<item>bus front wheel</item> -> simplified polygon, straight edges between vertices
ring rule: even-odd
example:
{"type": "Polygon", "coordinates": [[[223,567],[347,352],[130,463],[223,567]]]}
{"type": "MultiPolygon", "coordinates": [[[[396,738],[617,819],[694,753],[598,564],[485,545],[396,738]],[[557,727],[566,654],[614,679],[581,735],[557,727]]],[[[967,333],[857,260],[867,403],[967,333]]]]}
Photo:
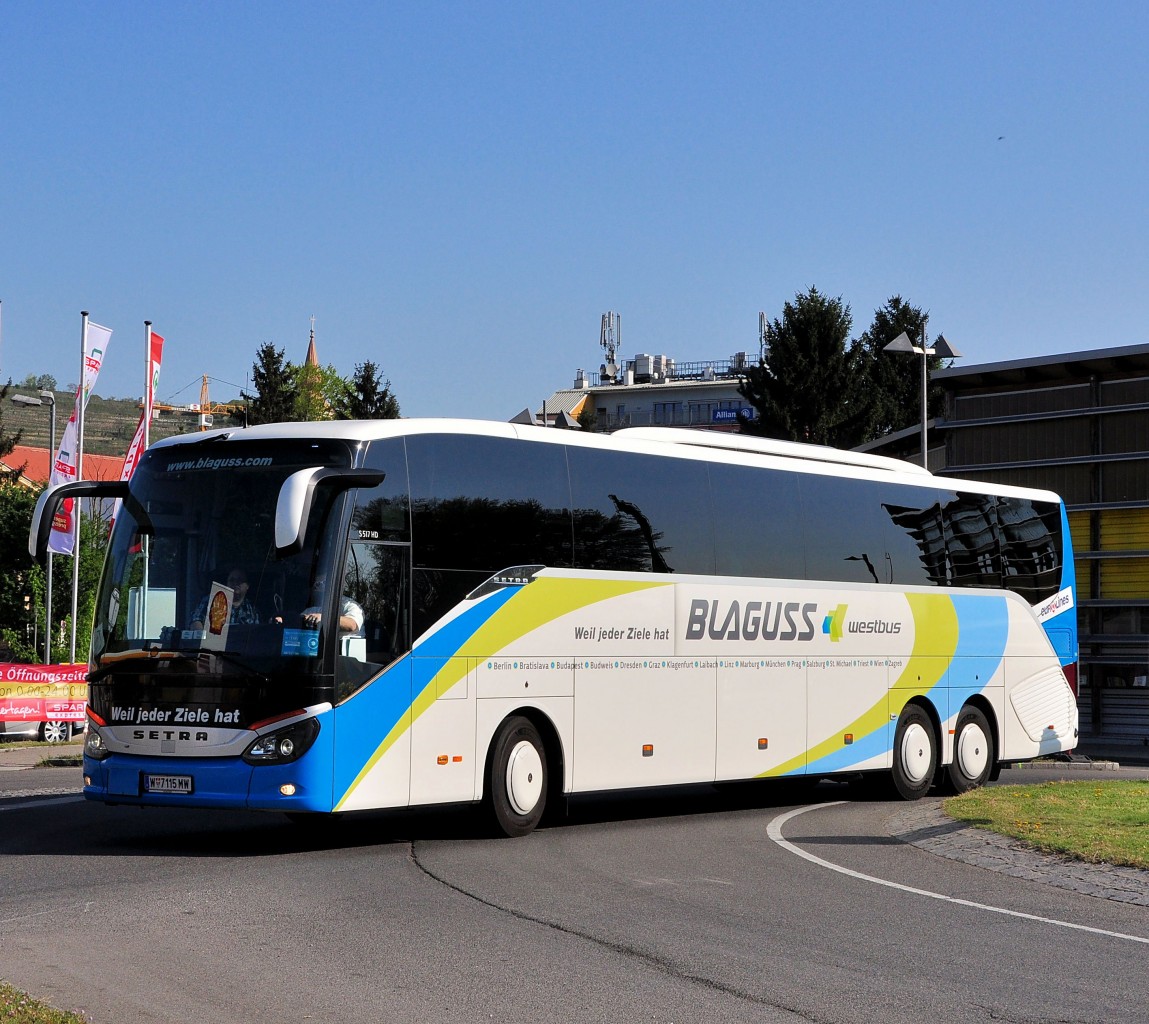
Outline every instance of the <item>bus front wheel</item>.
{"type": "Polygon", "coordinates": [[[994,766],[995,756],[993,735],[984,713],[974,705],[966,705],[960,713],[955,728],[953,760],[946,768],[948,786],[954,793],[961,793],[983,785],[990,777],[994,766]]]}
{"type": "Polygon", "coordinates": [[[487,800],[495,823],[500,831],[510,837],[523,836],[534,830],[539,823],[545,810],[548,786],[546,752],[538,730],[527,718],[517,716],[509,719],[501,726],[493,745],[488,779],[487,800]]]}
{"type": "Polygon", "coordinates": [[[937,744],[932,724],[928,716],[920,707],[911,704],[906,706],[899,717],[894,740],[892,775],[894,787],[900,796],[908,800],[915,800],[925,796],[931,786],[938,762],[937,744]]]}

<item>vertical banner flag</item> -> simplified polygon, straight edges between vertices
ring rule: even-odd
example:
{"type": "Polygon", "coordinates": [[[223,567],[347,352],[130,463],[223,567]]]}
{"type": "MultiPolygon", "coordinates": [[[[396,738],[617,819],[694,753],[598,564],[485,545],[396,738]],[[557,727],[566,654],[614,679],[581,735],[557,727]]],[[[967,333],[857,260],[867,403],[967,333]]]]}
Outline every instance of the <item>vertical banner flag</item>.
{"type": "MultiPolygon", "coordinates": [[[[145,428],[151,418],[155,392],[158,385],[164,339],[153,331],[150,336],[149,369],[149,377],[144,398],[144,405],[135,434],[129,446],[122,470],[120,480],[129,481],[145,449],[145,428]]],[[[121,501],[117,498],[109,526],[109,530],[119,512],[121,501]]]]}
{"type": "MultiPolygon", "coordinates": [[[[52,465],[49,481],[50,486],[66,482],[74,482],[77,478],[78,452],[78,419],[81,402],[86,406],[89,395],[95,384],[104,358],[104,354],[112,333],[109,329],[88,321],[84,347],[84,378],[77,391],[74,408],[65,429],[52,465]]],[[[76,510],[75,500],[70,498],[62,502],[54,518],[48,546],[53,553],[71,555],[73,550],[73,516],[76,510]]]]}

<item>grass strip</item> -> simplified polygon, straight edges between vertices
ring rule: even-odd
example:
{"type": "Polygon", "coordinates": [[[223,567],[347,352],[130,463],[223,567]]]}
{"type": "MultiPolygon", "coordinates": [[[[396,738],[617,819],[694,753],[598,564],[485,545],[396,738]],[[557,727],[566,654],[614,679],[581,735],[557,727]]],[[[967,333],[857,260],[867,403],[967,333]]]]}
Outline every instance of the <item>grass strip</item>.
{"type": "Polygon", "coordinates": [[[1025,841],[1039,850],[1067,855],[1090,863],[1105,863],[1149,869],[1149,781],[1126,780],[1116,781],[1080,780],[980,788],[945,801],[944,813],[965,823],[1025,841]]]}
{"type": "Polygon", "coordinates": [[[5,982],[0,981],[0,1024],[87,1024],[86,1017],[73,1012],[58,1010],[34,999],[5,982]]]}

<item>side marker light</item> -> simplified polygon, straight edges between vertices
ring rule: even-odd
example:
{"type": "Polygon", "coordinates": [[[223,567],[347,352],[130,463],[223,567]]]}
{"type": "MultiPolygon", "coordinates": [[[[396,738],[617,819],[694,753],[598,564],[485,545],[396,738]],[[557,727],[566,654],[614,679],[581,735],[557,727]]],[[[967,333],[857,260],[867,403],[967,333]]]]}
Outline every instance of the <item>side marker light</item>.
{"type": "Polygon", "coordinates": [[[653,744],[644,744],[642,747],[642,757],[652,757],[654,753],[654,749],[653,744]]]}
{"type": "Polygon", "coordinates": [[[844,736],[844,743],[847,745],[851,745],[854,740],[854,735],[851,733],[845,733],[844,736]]]}
{"type": "Polygon", "coordinates": [[[757,742],[757,746],[759,750],[764,750],[768,749],[768,738],[759,738],[757,742]]]}
{"type": "Polygon", "coordinates": [[[437,764],[441,766],[449,764],[449,759],[447,755],[438,755],[437,760],[437,764]]]}

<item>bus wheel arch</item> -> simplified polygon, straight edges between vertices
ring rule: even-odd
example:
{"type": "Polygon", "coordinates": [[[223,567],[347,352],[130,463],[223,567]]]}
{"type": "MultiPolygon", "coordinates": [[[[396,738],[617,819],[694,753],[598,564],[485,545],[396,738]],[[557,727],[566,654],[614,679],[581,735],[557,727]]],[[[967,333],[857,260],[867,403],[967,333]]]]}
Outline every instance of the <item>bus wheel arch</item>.
{"type": "Polygon", "coordinates": [[[510,837],[526,835],[538,826],[557,792],[561,790],[563,769],[558,735],[549,719],[531,709],[520,709],[507,716],[496,730],[487,754],[484,801],[493,825],[503,834],[510,837]]]}
{"type": "Polygon", "coordinates": [[[996,763],[997,744],[992,712],[988,713],[981,701],[971,700],[963,706],[955,722],[953,754],[950,764],[946,766],[946,786],[951,792],[960,793],[979,787],[991,779],[996,763]]]}
{"type": "Polygon", "coordinates": [[[934,782],[940,760],[939,725],[931,708],[915,701],[906,704],[899,716],[895,732],[892,762],[892,779],[895,790],[903,799],[916,800],[926,795],[934,782]]]}

